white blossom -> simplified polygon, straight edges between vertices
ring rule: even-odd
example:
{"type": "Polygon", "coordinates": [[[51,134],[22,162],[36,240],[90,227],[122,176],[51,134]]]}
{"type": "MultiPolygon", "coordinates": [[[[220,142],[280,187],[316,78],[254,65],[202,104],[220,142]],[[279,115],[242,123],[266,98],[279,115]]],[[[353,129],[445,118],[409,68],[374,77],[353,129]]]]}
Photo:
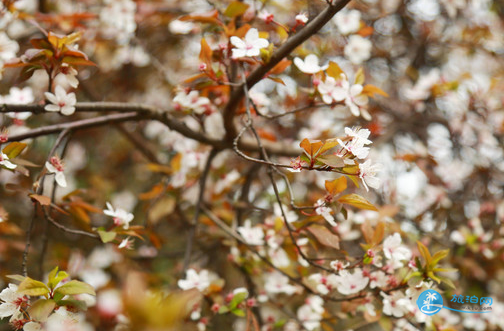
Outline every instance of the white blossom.
{"type": "Polygon", "coordinates": [[[289,278],[277,271],[275,271],[265,274],[264,279],[265,277],[265,283],[264,288],[268,294],[275,294],[284,293],[288,295],[292,295],[297,291],[296,287],[289,284],[289,278]]]}
{"type": "Polygon", "coordinates": [[[9,284],[8,287],[3,290],[0,294],[0,300],[3,301],[0,305],[0,318],[8,317],[9,316],[16,315],[20,312],[20,308],[22,304],[28,302],[25,296],[21,294],[17,293],[18,286],[14,284],[9,284]]]}
{"type": "Polygon", "coordinates": [[[368,186],[376,189],[379,188],[380,183],[380,179],[376,175],[382,168],[382,164],[372,164],[371,160],[366,160],[365,162],[359,165],[359,178],[361,178],[363,184],[367,191],[369,191],[368,186]]]}
{"type": "Polygon", "coordinates": [[[350,10],[348,11],[341,11],[336,14],[333,20],[341,34],[347,35],[358,32],[360,28],[361,22],[360,24],[361,15],[360,11],[356,10],[350,10]]]}
{"type": "Polygon", "coordinates": [[[319,66],[319,61],[318,57],[314,54],[310,54],[305,57],[304,62],[301,58],[297,57],[294,58],[294,63],[298,68],[298,69],[304,73],[309,74],[314,74],[326,69],[327,69],[328,65],[323,66],[319,66]]]}
{"type": "Polygon", "coordinates": [[[49,173],[51,173],[55,174],[55,179],[58,185],[62,187],[66,187],[67,186],[66,179],[64,173],[64,166],[60,158],[56,156],[52,156],[49,161],[45,163],[45,165],[49,173]]]}
{"type": "Polygon", "coordinates": [[[337,291],[344,295],[348,295],[360,292],[362,290],[367,286],[369,282],[369,278],[364,275],[361,269],[355,269],[353,273],[351,273],[347,270],[342,270],[337,277],[336,282],[337,280],[337,291]]]}
{"type": "Polygon", "coordinates": [[[251,226],[251,222],[250,220],[246,220],[243,226],[238,227],[237,230],[244,239],[247,244],[260,246],[264,245],[264,233],[261,227],[257,226],[253,227],[251,226]]]}
{"type": "Polygon", "coordinates": [[[413,309],[412,305],[411,300],[404,295],[401,291],[395,291],[390,295],[383,292],[380,293],[383,298],[383,312],[384,314],[398,318],[402,317],[413,309]]]}
{"type": "Polygon", "coordinates": [[[359,35],[353,35],[349,37],[349,41],[347,45],[346,45],[344,49],[344,53],[345,57],[349,59],[353,64],[360,64],[367,60],[371,57],[372,44],[370,40],[364,38],[359,35]]]}
{"type": "Polygon", "coordinates": [[[231,44],[235,46],[232,50],[232,58],[236,59],[243,57],[252,57],[260,55],[260,49],[268,47],[269,43],[267,39],[261,38],[259,37],[259,33],[257,29],[251,27],[246,34],[244,39],[240,39],[239,37],[233,36],[230,38],[231,44]]]}
{"type": "Polygon", "coordinates": [[[102,211],[104,212],[103,213],[108,216],[112,217],[116,226],[122,226],[125,230],[129,229],[129,223],[133,220],[134,216],[133,214],[126,211],[120,208],[118,208],[114,210],[113,206],[108,202],[106,203],[107,209],[102,211]]]}
{"type": "Polygon", "coordinates": [[[0,165],[3,166],[8,169],[14,169],[18,166],[9,161],[9,159],[7,155],[0,151],[0,165]]]}
{"type": "Polygon", "coordinates": [[[316,205],[315,211],[317,215],[321,215],[331,226],[336,227],[337,225],[334,218],[332,214],[332,209],[326,206],[323,199],[320,199],[316,202],[315,207],[316,205]]]}
{"type": "Polygon", "coordinates": [[[47,100],[51,101],[51,104],[47,104],[44,109],[51,112],[60,112],[64,115],[70,115],[75,112],[76,98],[75,93],[72,92],[67,94],[65,90],[59,84],[55,89],[55,94],[49,92],[45,92],[44,94],[47,100]]]}
{"type": "Polygon", "coordinates": [[[412,253],[410,249],[405,246],[401,245],[402,241],[401,237],[399,233],[395,233],[389,236],[384,240],[383,245],[383,250],[384,254],[387,259],[391,260],[393,269],[402,267],[403,263],[399,261],[410,260],[412,253]]]}
{"type": "Polygon", "coordinates": [[[205,290],[210,286],[211,280],[208,270],[201,270],[199,274],[193,269],[188,269],[186,272],[186,279],[182,279],[177,282],[178,286],[183,290],[188,290],[193,288],[197,288],[201,293],[205,290]]]}

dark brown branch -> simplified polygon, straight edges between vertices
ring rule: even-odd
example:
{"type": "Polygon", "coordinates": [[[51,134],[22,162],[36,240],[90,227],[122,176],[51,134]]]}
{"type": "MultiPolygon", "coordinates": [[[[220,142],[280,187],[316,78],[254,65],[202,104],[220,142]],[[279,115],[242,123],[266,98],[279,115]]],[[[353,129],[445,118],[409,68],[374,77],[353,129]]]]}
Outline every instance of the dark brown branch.
{"type": "MultiPolygon", "coordinates": [[[[18,141],[50,134],[56,133],[68,128],[74,130],[79,130],[108,124],[145,119],[156,120],[161,122],[171,129],[178,132],[186,137],[211,146],[217,149],[223,149],[232,148],[232,141],[211,139],[202,133],[194,131],[182,122],[175,118],[167,112],[157,108],[145,105],[115,102],[85,102],[76,104],[76,112],[120,112],[120,114],[113,114],[87,119],[53,125],[46,126],[31,130],[22,134],[9,136],[9,141],[18,141]]],[[[35,114],[48,113],[44,109],[44,105],[16,105],[4,104],[0,109],[0,113],[11,112],[31,112],[35,114]]],[[[290,156],[294,157],[300,154],[298,150],[280,143],[268,142],[264,144],[268,153],[276,155],[290,156]]],[[[244,151],[258,151],[258,146],[252,141],[243,140],[239,145],[240,149],[244,151]]]]}
{"type": "MultiPolygon", "coordinates": [[[[269,62],[253,71],[248,77],[246,83],[249,89],[262,79],[267,73],[283,59],[288,56],[291,52],[305,41],[315,34],[338,12],[348,4],[351,0],[340,0],[333,4],[328,6],[302,29],[286,41],[271,57],[269,62]]],[[[228,141],[232,141],[235,137],[237,132],[233,122],[236,109],[244,96],[243,88],[236,88],[231,95],[230,99],[224,111],[224,124],[226,131],[226,137],[228,141]]]]}
{"type": "Polygon", "coordinates": [[[65,130],[80,130],[113,123],[117,123],[145,118],[145,116],[136,112],[127,112],[129,113],[114,114],[108,115],[87,119],[79,120],[72,122],[63,123],[45,126],[31,130],[21,134],[13,135],[8,137],[8,142],[15,141],[20,141],[22,140],[41,136],[56,133],[65,130]]]}

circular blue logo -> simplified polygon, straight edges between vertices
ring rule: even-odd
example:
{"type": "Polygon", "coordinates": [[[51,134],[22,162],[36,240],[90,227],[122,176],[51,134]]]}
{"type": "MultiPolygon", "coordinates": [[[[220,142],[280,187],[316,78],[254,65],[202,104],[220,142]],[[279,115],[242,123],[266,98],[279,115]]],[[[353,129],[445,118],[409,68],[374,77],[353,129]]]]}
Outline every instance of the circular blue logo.
{"type": "Polygon", "coordinates": [[[434,290],[430,289],[421,293],[417,300],[417,305],[421,312],[427,315],[433,315],[439,312],[443,307],[443,300],[441,294],[434,290]]]}

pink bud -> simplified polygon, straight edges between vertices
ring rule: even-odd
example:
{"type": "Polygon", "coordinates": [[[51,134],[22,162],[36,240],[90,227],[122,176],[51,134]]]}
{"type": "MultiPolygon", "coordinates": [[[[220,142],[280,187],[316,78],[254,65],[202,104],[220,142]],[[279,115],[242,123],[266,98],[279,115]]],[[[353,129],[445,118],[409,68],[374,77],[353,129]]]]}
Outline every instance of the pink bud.
{"type": "Polygon", "coordinates": [[[204,63],[200,63],[199,66],[199,70],[202,71],[206,71],[207,69],[207,65],[204,63]]]}

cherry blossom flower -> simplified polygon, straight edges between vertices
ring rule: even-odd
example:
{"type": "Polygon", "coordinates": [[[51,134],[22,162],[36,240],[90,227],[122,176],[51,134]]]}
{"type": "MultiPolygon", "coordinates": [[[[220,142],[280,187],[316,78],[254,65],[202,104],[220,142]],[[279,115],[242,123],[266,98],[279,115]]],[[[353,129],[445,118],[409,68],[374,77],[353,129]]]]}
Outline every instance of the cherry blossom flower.
{"type": "Polygon", "coordinates": [[[392,267],[395,269],[402,267],[403,265],[402,261],[411,259],[412,253],[406,246],[401,245],[402,241],[401,237],[399,233],[395,233],[389,236],[384,240],[383,245],[383,251],[386,258],[392,261],[392,267]]]}
{"type": "Polygon", "coordinates": [[[361,269],[355,269],[353,274],[346,270],[342,270],[337,277],[337,289],[341,294],[346,295],[357,293],[364,289],[369,283],[369,278],[364,275],[361,269]]]}
{"type": "Polygon", "coordinates": [[[396,317],[397,318],[403,317],[403,316],[411,311],[413,307],[410,299],[405,296],[401,291],[395,291],[390,295],[383,292],[379,293],[383,298],[383,313],[387,315],[396,317]]]}
{"type": "MultiPolygon", "coordinates": [[[[33,102],[34,98],[33,91],[31,87],[25,87],[21,89],[17,87],[11,87],[8,95],[4,97],[3,101],[1,100],[2,98],[0,96],[0,101],[8,104],[28,104],[33,102]]],[[[10,112],[5,114],[11,118],[17,119],[23,121],[30,117],[33,114],[30,112],[10,112]]]]}
{"type": "Polygon", "coordinates": [[[7,155],[0,151],[0,166],[2,166],[8,169],[14,169],[18,166],[9,161],[9,159],[7,155]]]}
{"type": "Polygon", "coordinates": [[[383,271],[379,270],[378,271],[372,272],[370,275],[370,288],[377,288],[375,287],[382,288],[386,286],[387,286],[388,277],[387,276],[383,271]]]}
{"type": "Polygon", "coordinates": [[[197,114],[202,114],[207,111],[211,110],[211,104],[209,99],[205,97],[200,97],[199,92],[194,90],[187,92],[184,90],[180,90],[177,94],[173,100],[176,109],[191,109],[197,114]]]}
{"type": "Polygon", "coordinates": [[[322,97],[323,102],[327,104],[332,104],[333,102],[337,102],[345,100],[347,93],[345,87],[348,87],[348,82],[345,76],[342,74],[340,79],[337,80],[330,76],[326,76],[325,81],[321,82],[317,85],[317,88],[322,97]]]}
{"type": "Polygon", "coordinates": [[[308,22],[308,18],[305,13],[301,13],[295,16],[296,24],[299,25],[304,25],[308,22]]]}
{"type": "Polygon", "coordinates": [[[301,160],[302,159],[298,156],[297,158],[291,160],[290,164],[291,168],[287,168],[288,171],[293,172],[299,172],[302,170],[303,166],[305,166],[308,164],[305,161],[301,160]]]}
{"type": "Polygon", "coordinates": [[[325,203],[323,199],[320,199],[316,202],[315,207],[316,205],[315,211],[317,215],[321,215],[331,226],[336,227],[337,227],[337,223],[336,223],[334,218],[331,213],[332,213],[332,209],[326,206],[325,207],[325,203]]]}
{"type": "Polygon", "coordinates": [[[297,313],[298,320],[300,321],[305,329],[310,331],[316,329],[320,327],[320,323],[324,309],[323,306],[323,301],[320,297],[316,296],[311,296],[307,298],[307,304],[302,305],[298,310],[297,313]]]}
{"type": "Polygon", "coordinates": [[[347,141],[349,137],[350,139],[349,141],[345,142],[338,138],[337,140],[339,144],[343,147],[343,149],[360,159],[363,159],[367,157],[369,153],[369,147],[364,147],[365,145],[373,143],[367,139],[370,135],[370,131],[366,129],[353,128],[353,129],[346,127],[345,132],[347,135],[347,141]]]}
{"type": "Polygon", "coordinates": [[[350,263],[346,261],[335,260],[330,262],[330,267],[337,271],[339,271],[343,270],[350,265],[350,263]]]}
{"type": "MultiPolygon", "coordinates": [[[[354,84],[347,89],[347,93],[345,99],[345,105],[348,106],[352,114],[357,117],[360,115],[367,120],[371,120],[371,117],[365,108],[362,108],[368,104],[368,97],[360,92],[364,91],[363,90],[363,86],[359,84],[354,84]]],[[[344,86],[347,87],[349,86],[344,86]]]]}
{"type": "Polygon", "coordinates": [[[0,63],[11,59],[15,57],[19,49],[19,44],[15,41],[10,39],[5,32],[1,31],[0,34],[0,63]]]}
{"type": "Polygon", "coordinates": [[[60,112],[64,115],[71,115],[75,112],[76,98],[75,93],[72,92],[67,94],[65,90],[59,84],[55,89],[55,94],[49,92],[45,92],[44,94],[47,100],[51,101],[51,104],[47,104],[44,109],[51,112],[60,112]]]}
{"type": "Polygon", "coordinates": [[[267,24],[269,24],[274,21],[274,15],[263,9],[258,15],[258,18],[262,20],[267,24]]]}
{"type": "Polygon", "coordinates": [[[328,65],[323,66],[319,66],[319,61],[318,57],[314,54],[310,54],[305,57],[304,61],[300,59],[302,58],[296,57],[293,59],[294,63],[298,68],[298,69],[304,73],[309,74],[314,74],[326,69],[327,69],[328,65]]]}
{"type": "Polygon", "coordinates": [[[345,57],[349,59],[353,64],[360,64],[365,61],[369,59],[371,56],[372,42],[358,35],[353,35],[349,37],[349,43],[345,46],[344,51],[345,57]]]}
{"type": "Polygon", "coordinates": [[[328,276],[323,275],[319,273],[315,273],[317,274],[313,274],[308,277],[308,281],[316,288],[317,292],[318,292],[323,295],[327,295],[332,289],[338,285],[338,276],[332,274],[328,276]]]}
{"type": "Polygon", "coordinates": [[[69,65],[65,63],[64,62],[60,68],[60,75],[59,73],[56,79],[64,79],[66,83],[67,84],[73,88],[77,88],[79,84],[77,77],[76,77],[78,73],[76,69],[69,65]]]}
{"type": "Polygon", "coordinates": [[[169,23],[169,29],[171,33],[176,34],[182,34],[180,35],[189,34],[196,27],[194,23],[190,22],[182,21],[178,20],[174,20],[169,23]]]}
{"type": "Polygon", "coordinates": [[[62,161],[59,157],[55,156],[52,156],[49,160],[49,161],[45,163],[46,169],[47,169],[49,173],[54,173],[55,175],[55,179],[58,185],[62,187],[66,187],[67,186],[66,179],[64,173],[64,165],[62,161]]]}
{"type": "Polygon", "coordinates": [[[106,203],[107,209],[102,211],[104,212],[103,213],[108,216],[112,217],[116,226],[123,226],[123,228],[127,230],[129,227],[129,223],[133,220],[134,216],[132,213],[128,213],[128,212],[120,208],[118,208],[114,210],[113,206],[108,202],[106,203]]]}
{"type": "Polygon", "coordinates": [[[0,300],[4,301],[0,305],[0,318],[9,317],[7,316],[16,315],[20,312],[20,308],[26,305],[28,301],[27,297],[21,294],[17,293],[18,286],[14,284],[9,284],[8,287],[3,290],[0,294],[0,300]]]}
{"type": "Polygon", "coordinates": [[[214,191],[217,195],[221,193],[232,186],[238,180],[241,178],[241,174],[237,171],[236,170],[232,170],[232,171],[224,175],[214,186],[214,191]]]}
{"type": "Polygon", "coordinates": [[[201,270],[199,274],[193,269],[188,269],[186,272],[186,279],[182,279],[177,282],[178,286],[183,290],[188,290],[193,288],[197,288],[201,293],[209,287],[211,282],[210,275],[207,269],[201,270]]]}
{"type": "Polygon", "coordinates": [[[246,220],[243,226],[238,227],[237,230],[244,239],[247,244],[260,246],[264,245],[264,233],[262,229],[258,226],[253,227],[251,226],[251,222],[250,220],[246,220]]]}
{"type": "Polygon", "coordinates": [[[288,295],[292,295],[297,291],[296,287],[289,284],[289,278],[277,271],[274,271],[269,273],[264,276],[265,282],[264,288],[268,294],[277,294],[284,293],[288,295]]]}
{"type": "Polygon", "coordinates": [[[334,16],[333,20],[341,34],[346,35],[352,34],[358,32],[360,28],[361,22],[360,24],[361,15],[360,11],[356,10],[352,10],[348,11],[340,11],[334,16]]]}
{"type": "Polygon", "coordinates": [[[129,238],[131,237],[126,237],[128,238],[123,239],[119,245],[118,246],[119,249],[123,249],[124,248],[128,250],[129,250],[133,249],[134,239],[129,238]]]}
{"type": "Polygon", "coordinates": [[[381,171],[382,165],[380,164],[372,164],[370,159],[365,161],[365,162],[359,165],[359,178],[361,178],[363,184],[367,191],[369,191],[368,186],[376,189],[379,188],[380,183],[380,179],[376,177],[377,172],[381,171]]]}
{"type": "Polygon", "coordinates": [[[42,331],[43,329],[41,324],[37,322],[30,321],[23,326],[23,330],[26,331],[42,331]]]}
{"type": "Polygon", "coordinates": [[[255,28],[250,28],[246,34],[244,40],[240,39],[239,37],[233,36],[230,38],[231,44],[235,46],[232,50],[232,58],[235,59],[243,57],[252,57],[260,55],[260,49],[268,47],[269,43],[267,39],[261,38],[259,36],[259,31],[255,28]]]}

